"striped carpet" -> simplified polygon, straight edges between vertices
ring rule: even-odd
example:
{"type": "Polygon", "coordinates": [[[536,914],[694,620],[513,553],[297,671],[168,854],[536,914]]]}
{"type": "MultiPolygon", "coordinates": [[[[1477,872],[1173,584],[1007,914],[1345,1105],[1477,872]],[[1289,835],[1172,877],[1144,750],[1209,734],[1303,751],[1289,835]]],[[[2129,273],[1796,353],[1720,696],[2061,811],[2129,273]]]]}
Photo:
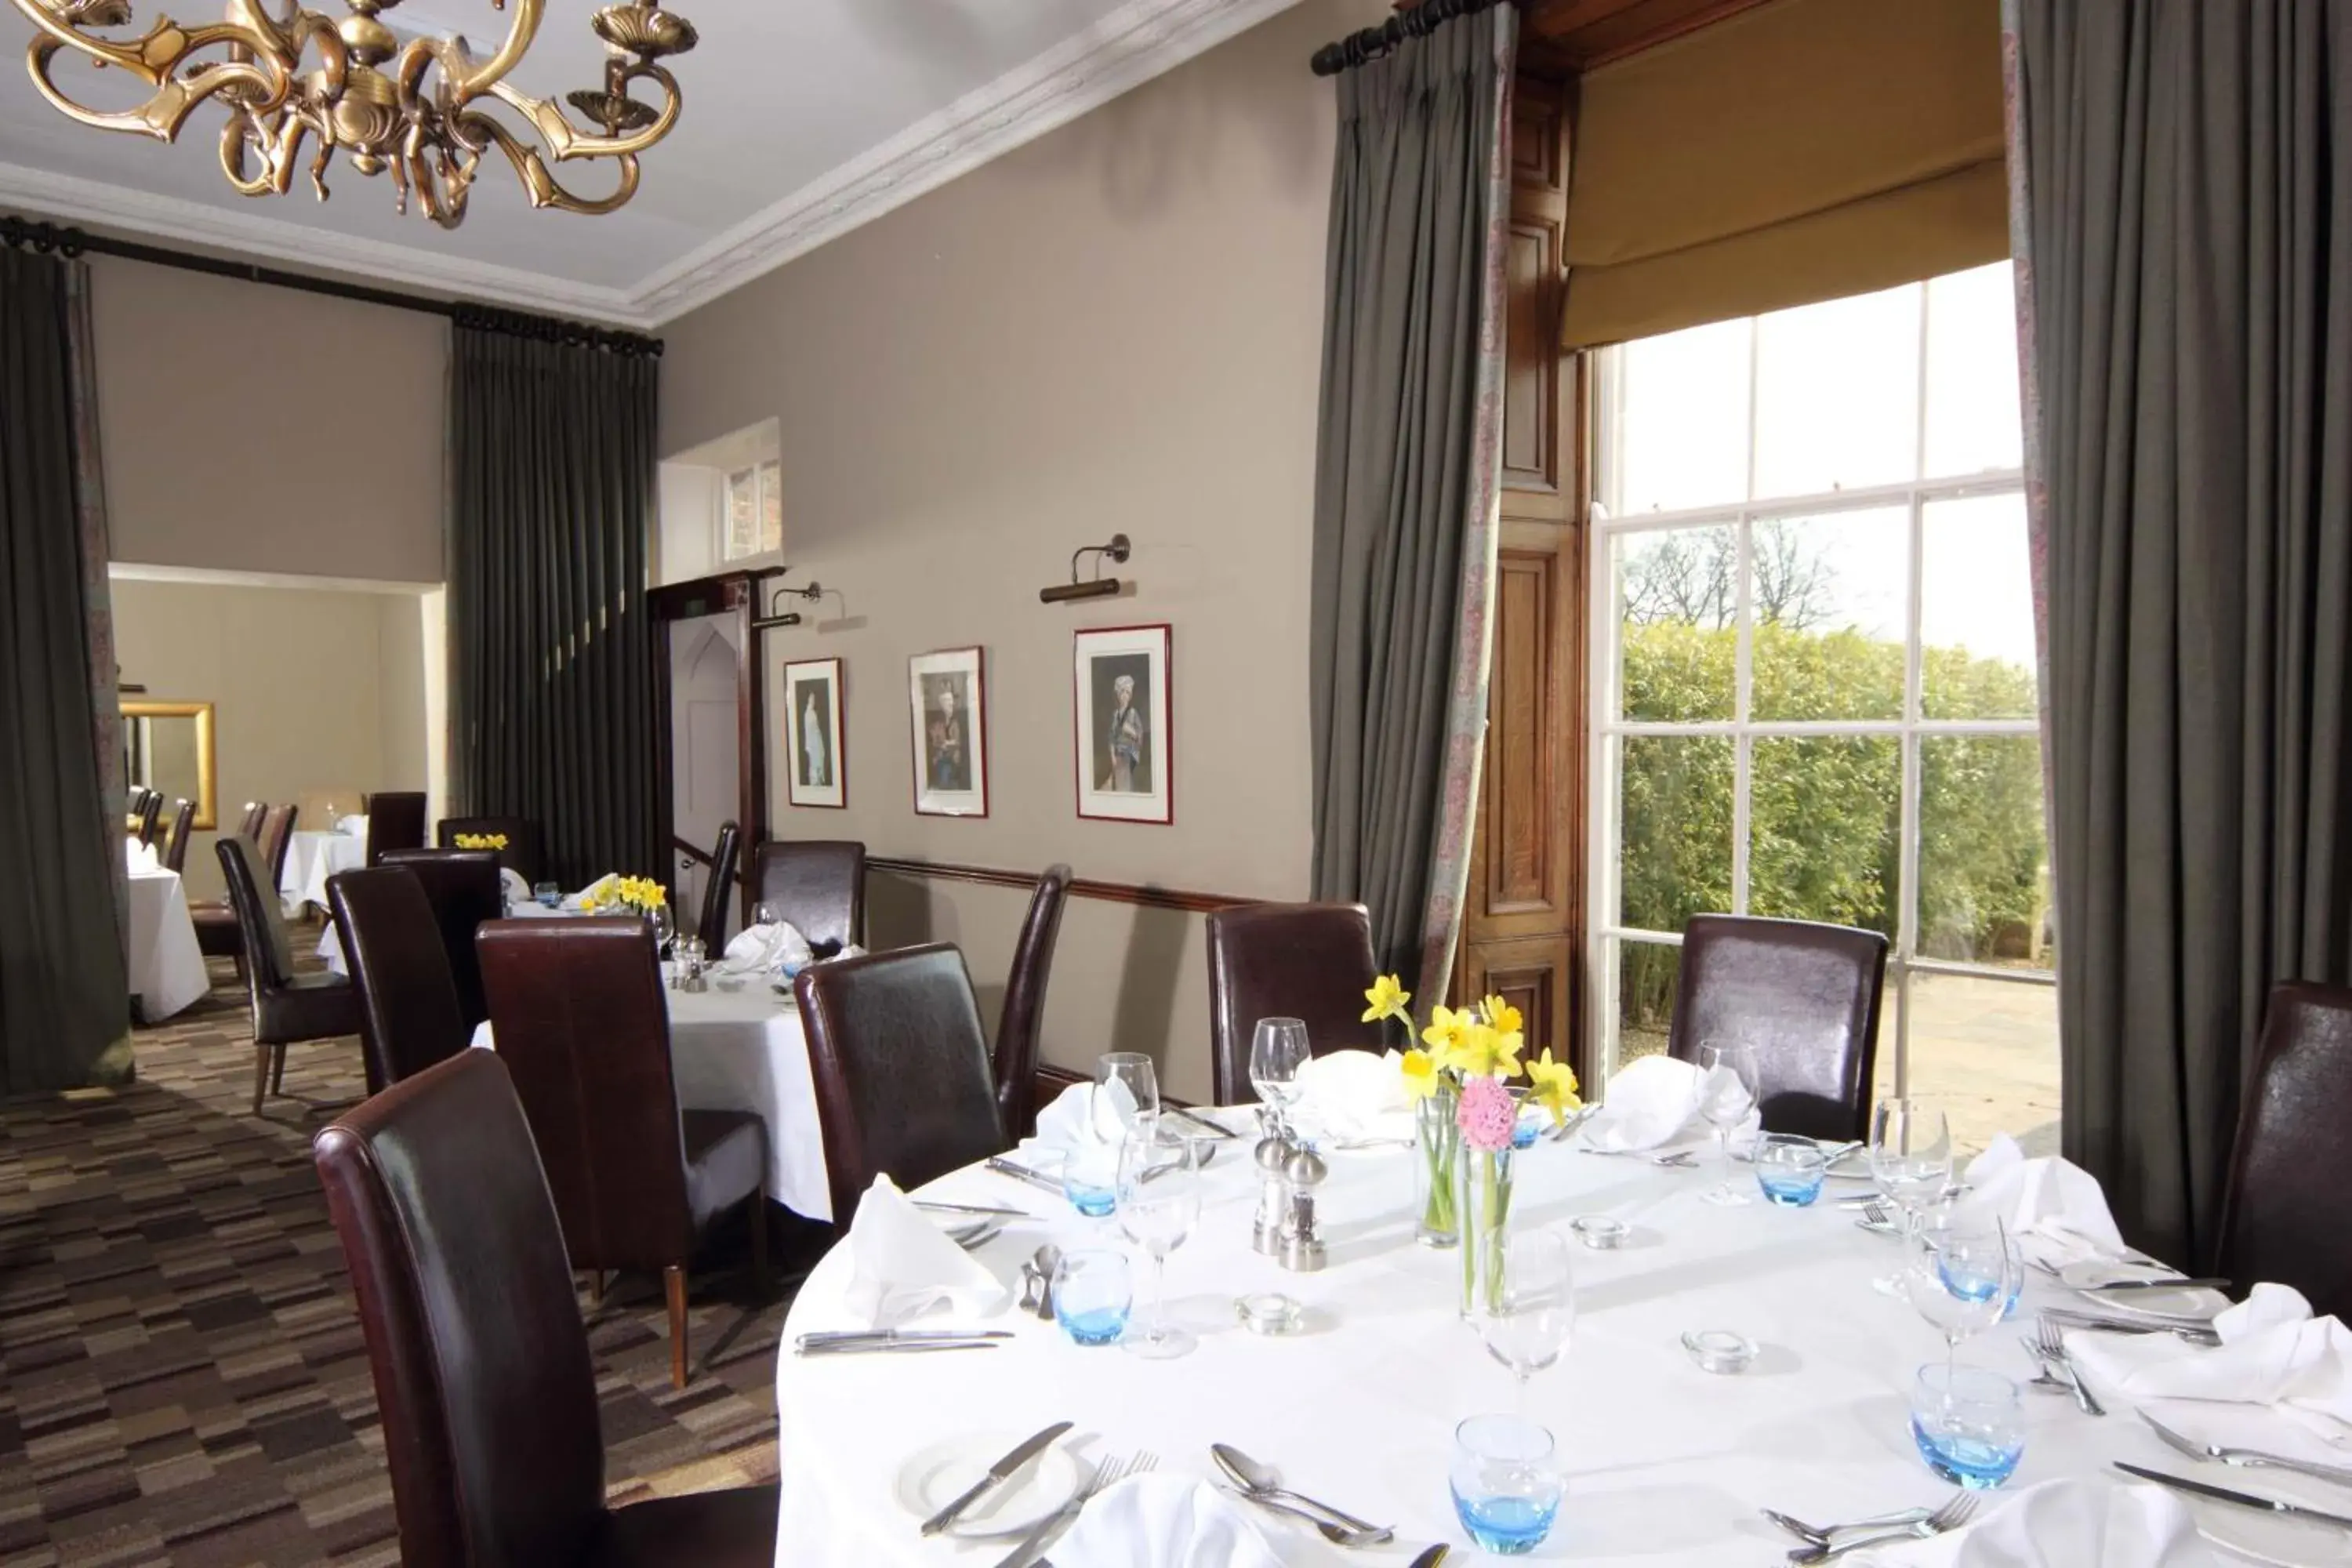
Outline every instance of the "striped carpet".
{"type": "MultiPolygon", "coordinates": [[[[132,1088],[0,1101],[0,1562],[12,1565],[171,1564],[174,1568],[399,1562],[371,1374],[335,1236],[309,1156],[309,1135],[363,1089],[356,1040],[292,1048],[281,1097],[257,1120],[250,1112],[253,1047],[230,966],[216,963],[211,998],[136,1039],[139,1080],[132,1088]]],[[[614,1500],[772,1479],[775,1474],[773,1357],[785,1302],[753,1303],[748,1274],[722,1255],[694,1280],[690,1384],[674,1392],[657,1279],[623,1279],[589,1319],[614,1500]]]]}

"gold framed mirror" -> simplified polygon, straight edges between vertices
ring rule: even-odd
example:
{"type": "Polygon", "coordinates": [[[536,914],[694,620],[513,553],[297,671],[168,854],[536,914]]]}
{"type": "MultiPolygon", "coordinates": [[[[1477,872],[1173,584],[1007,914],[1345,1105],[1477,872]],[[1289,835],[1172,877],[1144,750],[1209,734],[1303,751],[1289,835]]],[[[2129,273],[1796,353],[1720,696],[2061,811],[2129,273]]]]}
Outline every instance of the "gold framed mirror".
{"type": "Polygon", "coordinates": [[[216,784],[213,702],[127,700],[121,704],[125,785],[142,785],[161,793],[169,804],[184,797],[196,802],[194,830],[217,831],[216,784]]]}

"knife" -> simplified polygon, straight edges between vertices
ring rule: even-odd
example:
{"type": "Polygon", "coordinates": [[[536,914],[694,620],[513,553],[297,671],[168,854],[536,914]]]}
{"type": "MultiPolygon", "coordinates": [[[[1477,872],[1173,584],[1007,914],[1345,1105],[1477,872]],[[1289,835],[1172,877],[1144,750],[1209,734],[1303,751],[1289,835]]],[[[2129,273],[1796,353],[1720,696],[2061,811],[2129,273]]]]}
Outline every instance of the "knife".
{"type": "Polygon", "coordinates": [[[814,1331],[798,1335],[798,1343],[803,1346],[866,1342],[918,1342],[975,1340],[1007,1340],[1014,1337],[1011,1331],[945,1329],[909,1330],[891,1329],[862,1331],[814,1331]]]}
{"type": "Polygon", "coordinates": [[[1027,1183],[1059,1195],[1063,1190],[1061,1184],[1040,1173],[1017,1163],[1002,1156],[990,1156],[986,1162],[986,1168],[1027,1183]]]}
{"type": "Polygon", "coordinates": [[[1232,1139],[1237,1137],[1236,1133],[1218,1123],[1181,1107],[1169,1105],[1162,1108],[1169,1113],[1221,1139],[1232,1139]]]}
{"type": "Polygon", "coordinates": [[[2116,1468],[2143,1480],[2218,1500],[2295,1517],[2315,1520],[2352,1531],[2352,1519],[2298,1503],[2227,1489],[2194,1479],[2147,1469],[2132,1464],[2117,1461],[2116,1468]]]}
{"type": "Polygon", "coordinates": [[[1005,1482],[1023,1466],[1070,1429],[1074,1423],[1065,1420],[1040,1430],[1004,1454],[979,1481],[921,1524],[920,1532],[925,1538],[941,1532],[988,1492],[1005,1482]]]}
{"type": "Polygon", "coordinates": [[[2162,1279],[2119,1280],[2098,1285],[2080,1288],[2087,1294],[2117,1291],[2157,1289],[2225,1289],[2232,1283],[2230,1279],[2216,1278],[2166,1278],[2162,1279]]]}
{"type": "Polygon", "coordinates": [[[966,1337],[950,1339],[833,1341],[796,1345],[794,1355],[808,1358],[870,1354],[919,1353],[1000,1348],[1003,1341],[966,1337]]]}

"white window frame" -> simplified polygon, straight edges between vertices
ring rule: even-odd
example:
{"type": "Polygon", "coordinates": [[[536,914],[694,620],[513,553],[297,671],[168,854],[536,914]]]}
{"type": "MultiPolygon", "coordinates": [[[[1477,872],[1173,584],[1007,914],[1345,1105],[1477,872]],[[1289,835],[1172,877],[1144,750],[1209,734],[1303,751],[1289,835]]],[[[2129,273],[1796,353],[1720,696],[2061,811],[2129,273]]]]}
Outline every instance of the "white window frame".
{"type": "MultiPolygon", "coordinates": [[[[1893,997],[1894,1093],[1908,1093],[1911,980],[1915,974],[1943,974],[2054,988],[2056,972],[1935,959],[1916,952],[1921,740],[1944,735],[2042,737],[2038,719],[1952,721],[1922,719],[1922,552],[1925,507],[1936,501],[2023,493],[2021,468],[1614,518],[1596,504],[1588,533],[1590,593],[1588,798],[1592,804],[1588,872],[1586,1032],[1602,1081],[1618,1068],[1622,943],[1682,946],[1682,934],[1629,926],[1620,920],[1622,837],[1617,757],[1627,736],[1719,736],[1731,740],[1733,754],[1732,914],[1748,913],[1752,752],[1756,740],[1780,737],[1883,736],[1899,739],[1902,779],[1896,940],[1891,944],[1886,973],[1893,997]],[[1750,568],[1756,522],[1896,508],[1907,509],[1905,696],[1902,717],[1885,721],[1761,721],[1752,718],[1750,568]],[[1629,721],[1620,715],[1620,667],[1624,605],[1612,555],[1616,540],[1640,533],[1727,523],[1736,538],[1734,718],[1690,722],[1629,721]]],[[[1612,472],[1622,473],[1622,432],[1613,413],[1623,406],[1624,355],[1613,348],[1600,354],[1596,404],[1601,441],[1616,444],[1612,472]]],[[[1928,391],[1927,317],[1923,292],[1914,469],[1924,461],[1928,391]]],[[[1750,318],[1747,426],[1749,490],[1754,489],[1757,440],[1757,328],[1750,318]]]]}

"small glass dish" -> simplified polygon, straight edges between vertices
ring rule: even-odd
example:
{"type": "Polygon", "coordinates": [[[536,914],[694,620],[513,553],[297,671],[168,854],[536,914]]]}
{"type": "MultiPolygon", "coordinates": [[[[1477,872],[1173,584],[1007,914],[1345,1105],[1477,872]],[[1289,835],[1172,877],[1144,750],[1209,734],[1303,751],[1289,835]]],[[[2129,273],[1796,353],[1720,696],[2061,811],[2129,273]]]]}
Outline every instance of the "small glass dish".
{"type": "Polygon", "coordinates": [[[1700,1367],[1710,1373],[1733,1375],[1745,1372],[1759,1356],[1759,1348],[1754,1342],[1733,1331],[1722,1329],[1685,1331],[1682,1338],[1684,1347],[1700,1367]]]}
{"type": "Polygon", "coordinates": [[[1752,1160],[1759,1185],[1769,1202],[1779,1206],[1809,1206],[1817,1200],[1825,1180],[1826,1163],[1822,1148],[1811,1139],[1784,1134],[1769,1134],[1757,1144],[1752,1160]]]}
{"type": "Polygon", "coordinates": [[[1570,1228],[1584,1246],[1596,1250],[1612,1250],[1622,1247],[1631,1231],[1625,1222],[1606,1215],[1589,1215],[1577,1217],[1571,1221],[1570,1228]]]}
{"type": "Polygon", "coordinates": [[[1240,1321],[1253,1332],[1269,1337],[1297,1333],[1304,1324],[1305,1310],[1296,1300],[1278,1292],[1259,1292],[1241,1296],[1235,1302],[1236,1312],[1240,1321]]]}

